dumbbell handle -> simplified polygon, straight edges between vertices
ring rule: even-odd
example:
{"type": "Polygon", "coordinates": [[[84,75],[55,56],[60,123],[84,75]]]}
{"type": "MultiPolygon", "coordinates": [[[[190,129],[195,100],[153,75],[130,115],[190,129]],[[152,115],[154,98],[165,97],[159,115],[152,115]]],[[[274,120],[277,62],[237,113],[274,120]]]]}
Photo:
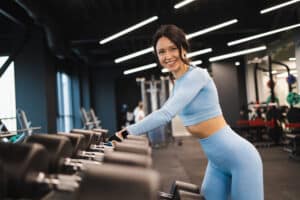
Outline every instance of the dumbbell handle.
{"type": "Polygon", "coordinates": [[[54,189],[60,191],[74,192],[75,190],[79,188],[79,182],[81,182],[81,178],[79,176],[73,175],[60,175],[50,176],[46,176],[46,174],[42,172],[38,172],[40,173],[36,173],[28,175],[27,180],[26,178],[26,183],[31,184],[35,184],[39,186],[44,186],[49,189],[52,190],[54,189]]]}

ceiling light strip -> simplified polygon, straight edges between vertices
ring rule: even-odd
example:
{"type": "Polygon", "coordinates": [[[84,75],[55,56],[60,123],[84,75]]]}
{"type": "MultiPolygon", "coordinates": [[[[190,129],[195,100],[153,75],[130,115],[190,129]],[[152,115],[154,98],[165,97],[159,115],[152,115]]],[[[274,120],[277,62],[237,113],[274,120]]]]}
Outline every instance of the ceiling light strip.
{"type": "Polygon", "coordinates": [[[240,51],[231,53],[218,56],[209,58],[209,61],[212,62],[222,60],[229,58],[235,57],[237,56],[249,54],[255,52],[261,51],[267,49],[267,47],[265,46],[261,46],[253,48],[240,51]]]}
{"type": "Polygon", "coordinates": [[[232,46],[242,43],[252,40],[260,38],[274,34],[285,31],[293,29],[300,27],[300,24],[295,24],[290,26],[289,26],[278,29],[277,29],[263,33],[247,37],[243,38],[233,41],[227,43],[228,46],[232,46]]]}
{"type": "Polygon", "coordinates": [[[191,64],[192,65],[199,65],[203,63],[202,60],[194,60],[196,61],[192,61],[191,64]]]}
{"type": "Polygon", "coordinates": [[[150,23],[158,19],[158,17],[156,16],[154,16],[141,22],[126,29],[125,29],[122,31],[115,34],[100,41],[100,44],[104,44],[121,36],[126,34],[143,26],[145,26],[145,25],[150,23]]]}
{"type": "Polygon", "coordinates": [[[154,48],[152,47],[148,47],[150,48],[145,49],[129,54],[125,56],[120,57],[114,60],[116,61],[113,62],[118,63],[131,59],[135,57],[137,57],[141,55],[149,53],[154,51],[154,48]]]}
{"type": "Polygon", "coordinates": [[[238,20],[236,19],[232,19],[234,20],[230,20],[225,22],[208,28],[192,33],[187,35],[186,38],[189,39],[205,34],[209,32],[211,32],[222,28],[225,27],[229,26],[238,22],[238,20]]]}
{"type": "Polygon", "coordinates": [[[156,63],[152,63],[150,64],[134,68],[127,70],[124,71],[123,74],[126,75],[141,71],[153,68],[157,66],[157,65],[156,63]]]}
{"type": "Polygon", "coordinates": [[[188,53],[187,54],[187,58],[189,58],[204,54],[212,52],[212,48],[208,48],[206,49],[200,50],[188,53]]]}
{"type": "Polygon", "coordinates": [[[291,57],[290,59],[289,57],[289,61],[296,61],[296,58],[295,57],[291,57]]]}
{"type": "Polygon", "coordinates": [[[166,68],[164,68],[160,71],[163,73],[171,72],[166,68]]]}
{"type": "Polygon", "coordinates": [[[279,9],[283,7],[290,6],[288,5],[294,4],[298,2],[300,2],[300,0],[291,0],[293,1],[289,1],[284,3],[278,4],[278,5],[267,8],[260,11],[260,14],[264,14],[275,10],[279,9]]]}
{"type": "MultiPolygon", "coordinates": [[[[225,27],[238,22],[238,20],[237,19],[233,19],[217,25],[201,30],[193,33],[189,34],[186,35],[186,39],[190,39],[209,32],[225,27]]],[[[149,47],[149,48],[141,50],[137,52],[129,54],[130,55],[123,56],[116,59],[115,58],[115,63],[119,63],[132,58],[151,52],[150,49],[154,47],[149,47]],[[125,57],[127,56],[130,58],[122,58],[125,57]]],[[[154,51],[153,49],[152,51],[154,51]]]]}
{"type": "Polygon", "coordinates": [[[192,2],[196,0],[185,0],[183,1],[182,1],[174,5],[174,8],[177,9],[181,8],[182,7],[187,5],[188,4],[192,3],[192,2]]]}
{"type": "MultiPolygon", "coordinates": [[[[145,49],[129,54],[125,56],[120,57],[114,60],[115,63],[119,63],[133,58],[136,57],[149,53],[154,51],[154,48],[152,47],[148,47],[150,48],[145,49]]],[[[200,55],[214,51],[211,49],[213,48],[207,48],[205,49],[204,49],[188,53],[187,56],[189,58],[200,55]]]]}

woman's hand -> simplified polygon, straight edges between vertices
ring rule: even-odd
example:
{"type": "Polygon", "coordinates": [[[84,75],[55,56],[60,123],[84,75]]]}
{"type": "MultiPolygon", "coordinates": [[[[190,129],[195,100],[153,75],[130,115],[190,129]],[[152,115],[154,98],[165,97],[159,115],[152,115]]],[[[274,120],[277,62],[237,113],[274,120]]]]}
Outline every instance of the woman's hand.
{"type": "Polygon", "coordinates": [[[128,133],[126,129],[123,129],[117,132],[112,136],[109,138],[109,141],[114,141],[112,140],[119,142],[121,142],[127,137],[128,133]]]}

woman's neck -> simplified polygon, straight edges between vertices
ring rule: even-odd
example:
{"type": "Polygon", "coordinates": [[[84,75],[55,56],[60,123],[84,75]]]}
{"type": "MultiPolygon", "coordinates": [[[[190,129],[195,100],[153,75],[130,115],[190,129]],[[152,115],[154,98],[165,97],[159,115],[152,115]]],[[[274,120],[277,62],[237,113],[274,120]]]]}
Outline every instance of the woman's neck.
{"type": "Polygon", "coordinates": [[[175,79],[181,78],[180,77],[188,71],[189,66],[186,64],[182,64],[184,65],[180,67],[177,71],[173,72],[173,76],[175,77],[175,79]]]}

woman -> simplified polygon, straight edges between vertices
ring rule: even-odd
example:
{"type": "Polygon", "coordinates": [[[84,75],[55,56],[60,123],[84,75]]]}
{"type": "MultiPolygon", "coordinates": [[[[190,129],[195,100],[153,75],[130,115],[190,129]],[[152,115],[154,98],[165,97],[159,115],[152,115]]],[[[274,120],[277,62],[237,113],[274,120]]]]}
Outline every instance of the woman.
{"type": "Polygon", "coordinates": [[[153,38],[153,44],[157,58],[161,66],[169,70],[175,79],[173,91],[166,103],[158,110],[153,112],[138,123],[131,125],[116,133],[117,137],[121,138],[129,134],[138,135],[168,123],[178,113],[186,128],[192,135],[197,137],[209,161],[205,174],[201,189],[201,194],[208,200],[263,200],[263,182],[262,161],[255,147],[237,134],[229,127],[224,119],[220,108],[217,91],[214,83],[206,70],[189,65],[189,62],[186,56],[189,46],[183,31],[174,25],[163,25],[157,31],[153,38]]]}

